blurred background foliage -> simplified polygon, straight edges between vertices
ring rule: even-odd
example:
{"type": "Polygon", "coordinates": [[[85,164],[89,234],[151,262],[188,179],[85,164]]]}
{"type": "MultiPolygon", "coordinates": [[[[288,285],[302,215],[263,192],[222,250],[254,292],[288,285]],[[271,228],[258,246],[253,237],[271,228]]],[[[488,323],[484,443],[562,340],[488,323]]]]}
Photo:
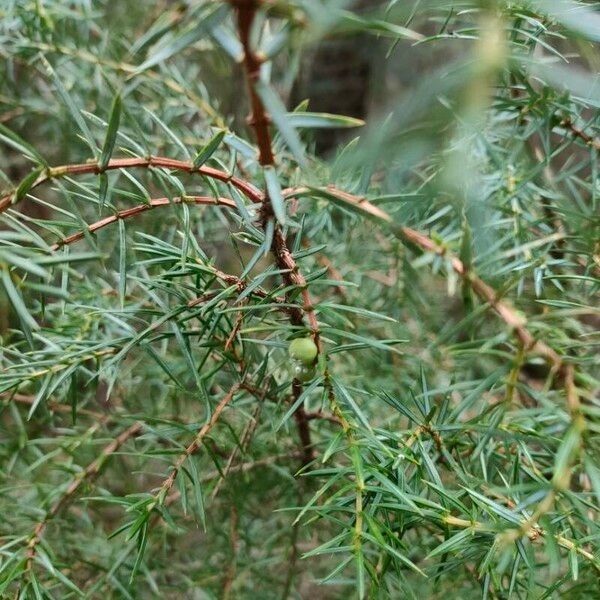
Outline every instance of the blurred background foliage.
{"type": "Polygon", "coordinates": [[[275,169],[258,164],[234,7],[218,1],[0,0],[0,195],[6,198],[0,231],[0,457],[0,596],[8,598],[444,598],[590,598],[598,596],[598,500],[600,496],[598,354],[600,260],[598,88],[600,17],[594,1],[266,0],[260,2],[250,41],[263,62],[256,88],[272,120],[275,169]],[[302,388],[294,379],[286,349],[290,339],[307,331],[292,315],[303,304],[301,286],[291,285],[269,251],[276,231],[282,232],[311,294],[323,344],[315,377],[302,388]],[[232,174],[270,195],[276,218],[265,218],[235,182],[183,172],[178,162],[102,171],[106,161],[161,156],[232,174]],[[156,198],[179,199],[167,205],[144,206],[156,198]],[[233,205],[206,205],[219,196],[231,199],[233,205]],[[309,459],[301,422],[310,427],[309,459]],[[109,219],[97,233],[86,228],[109,219]],[[190,197],[209,199],[196,207],[190,197]]]}

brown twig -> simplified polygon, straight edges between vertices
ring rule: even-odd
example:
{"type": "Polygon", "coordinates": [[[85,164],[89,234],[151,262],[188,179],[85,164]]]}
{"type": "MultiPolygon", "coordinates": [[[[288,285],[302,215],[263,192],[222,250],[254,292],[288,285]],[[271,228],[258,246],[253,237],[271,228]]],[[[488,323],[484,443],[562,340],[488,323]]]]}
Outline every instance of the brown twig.
{"type": "Polygon", "coordinates": [[[341,426],[341,422],[340,418],[332,414],[325,412],[321,410],[311,411],[305,413],[307,420],[325,420],[336,424],[341,426]]]}
{"type": "Polygon", "coordinates": [[[64,493],[58,498],[47,512],[43,519],[37,524],[29,540],[27,548],[27,560],[26,569],[30,570],[37,551],[37,547],[41,541],[43,535],[49,521],[53,518],[65,507],[72,501],[76,493],[84,482],[92,480],[97,477],[101,469],[108,457],[118,450],[126,441],[135,436],[142,430],[142,423],[138,421],[133,424],[103,448],[99,456],[82,471],[76,475],[64,493]]]}
{"type": "Polygon", "coordinates": [[[256,91],[256,84],[259,80],[261,60],[251,47],[250,38],[256,13],[257,4],[256,0],[231,0],[237,12],[237,27],[244,54],[244,65],[251,106],[251,112],[247,120],[249,125],[254,129],[259,150],[259,163],[264,166],[273,165],[275,161],[272,149],[271,138],[269,130],[270,119],[256,91]]]}
{"type": "MultiPolygon", "coordinates": [[[[466,280],[477,295],[491,306],[504,322],[513,329],[526,350],[540,355],[558,370],[562,367],[563,361],[559,354],[545,343],[535,338],[526,327],[526,319],[522,316],[506,301],[500,299],[494,289],[466,268],[462,261],[450,253],[446,247],[442,246],[426,235],[408,227],[400,226],[394,227],[394,231],[405,241],[413,244],[424,250],[447,258],[454,271],[466,280]]],[[[338,199],[388,224],[393,224],[392,216],[371,204],[363,198],[356,196],[330,186],[326,190],[338,199]]],[[[300,188],[294,192],[306,191],[300,188]]]]}
{"type": "Polygon", "coordinates": [[[560,122],[560,126],[561,126],[571,133],[575,138],[579,138],[587,145],[596,149],[596,150],[600,150],[600,141],[591,136],[581,129],[575,126],[570,118],[565,118],[560,122]]]}
{"type": "Polygon", "coordinates": [[[222,412],[232,400],[235,394],[240,387],[240,383],[235,383],[229,390],[215,408],[208,422],[203,425],[192,442],[187,447],[172,467],[171,472],[161,485],[156,495],[158,501],[163,502],[172,487],[179,472],[186,460],[200,448],[205,437],[217,423],[222,412]]]}
{"type": "MultiPolygon", "coordinates": [[[[562,369],[563,361],[559,354],[542,341],[536,340],[526,327],[526,320],[509,303],[498,298],[495,290],[467,269],[461,261],[428,236],[408,227],[402,226],[395,229],[403,239],[423,249],[448,258],[454,271],[467,280],[476,294],[490,305],[493,309],[514,331],[527,352],[537,353],[544,358],[557,370],[562,369]]],[[[287,272],[289,282],[301,288],[304,302],[303,310],[307,313],[313,333],[319,331],[318,321],[313,313],[313,307],[304,277],[298,271],[296,263],[286,245],[281,232],[277,230],[274,236],[274,251],[279,266],[287,272]]],[[[384,222],[392,224],[392,219],[389,214],[365,200],[329,185],[327,192],[343,202],[347,203],[384,222]]],[[[149,159],[127,159],[110,161],[108,168],[128,168],[134,166],[158,166],[176,168],[175,163],[183,170],[191,169],[191,164],[157,157],[149,159]]],[[[56,167],[53,171],[62,170],[66,173],[75,174],[97,172],[97,163],[56,167]]],[[[261,202],[264,197],[261,192],[246,182],[236,179],[238,189],[246,192],[249,199],[255,202],[261,202]]],[[[201,167],[211,171],[203,174],[225,181],[230,179],[228,174],[206,167],[201,167]]],[[[89,226],[94,230],[118,220],[114,215],[89,226]]],[[[309,189],[300,187],[284,191],[286,195],[306,194],[309,189]]],[[[9,206],[12,195],[7,195],[0,202],[0,213],[9,206]]],[[[124,213],[129,215],[143,212],[140,206],[121,212],[121,219],[124,213]]],[[[297,325],[302,323],[302,316],[295,310],[294,321],[297,325]]],[[[158,199],[156,206],[163,206],[169,203],[166,199],[158,199]]],[[[70,237],[75,241],[83,237],[83,233],[79,232],[70,237]]],[[[46,181],[49,177],[42,177],[36,184],[46,181]]],[[[219,199],[231,206],[228,199],[219,199]]],[[[211,202],[217,204],[215,199],[211,197],[211,202]]],[[[70,242],[63,241],[60,245],[70,242]]]]}
{"type": "Polygon", "coordinates": [[[120,220],[124,220],[154,209],[160,207],[178,204],[217,205],[231,208],[235,208],[235,203],[231,200],[227,198],[218,198],[203,196],[184,196],[186,197],[164,198],[153,199],[146,203],[122,210],[109,217],[106,217],[89,225],[86,230],[82,230],[75,233],[52,245],[50,249],[54,252],[61,247],[83,239],[85,235],[85,231],[93,233],[107,226],[120,220]]]}
{"type": "Polygon", "coordinates": [[[240,442],[233,450],[229,456],[224,469],[219,473],[219,477],[211,494],[211,501],[218,495],[223,482],[233,467],[233,464],[240,450],[243,454],[246,451],[258,424],[263,405],[263,401],[266,394],[266,387],[258,398],[259,402],[257,404],[251,419],[248,422],[242,434],[240,442]]]}
{"type": "MultiPolygon", "coordinates": [[[[50,180],[67,176],[86,174],[98,174],[105,171],[122,169],[145,168],[163,168],[190,173],[195,173],[233,185],[237,189],[253,203],[262,203],[264,196],[257,188],[248,182],[223,171],[206,166],[194,167],[192,163],[158,156],[151,156],[144,158],[125,158],[111,159],[103,171],[96,160],[84,163],[63,165],[55,167],[49,167],[40,175],[29,189],[30,190],[50,180]]],[[[0,214],[6,210],[14,203],[14,191],[0,198],[0,214]]]]}
{"type": "MultiPolygon", "coordinates": [[[[230,0],[236,11],[238,32],[244,55],[244,67],[251,107],[248,123],[253,128],[259,151],[259,163],[263,166],[273,166],[275,162],[269,128],[270,118],[256,90],[256,85],[259,81],[261,60],[252,47],[250,39],[258,4],[255,0],[230,0]]],[[[275,223],[271,251],[278,266],[281,270],[283,279],[288,286],[294,286],[300,289],[303,303],[302,310],[292,308],[289,312],[291,324],[299,327],[303,325],[303,315],[306,315],[315,344],[321,351],[320,330],[306,281],[288,247],[286,239],[279,225],[275,223]]],[[[302,465],[305,466],[312,461],[313,453],[309,421],[306,417],[304,409],[301,405],[294,413],[303,449],[302,465]]],[[[262,203],[262,226],[266,227],[267,220],[273,218],[273,207],[269,195],[264,193],[262,203]]],[[[294,400],[298,399],[302,392],[302,385],[298,380],[294,380],[292,386],[294,400]]],[[[289,300],[289,292],[285,299],[289,300]]]]}

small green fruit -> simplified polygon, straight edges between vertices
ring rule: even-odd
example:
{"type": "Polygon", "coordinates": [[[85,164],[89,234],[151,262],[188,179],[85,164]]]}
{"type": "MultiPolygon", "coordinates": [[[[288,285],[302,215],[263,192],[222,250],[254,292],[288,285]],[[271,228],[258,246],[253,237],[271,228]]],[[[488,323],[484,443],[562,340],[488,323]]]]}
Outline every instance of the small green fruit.
{"type": "Polygon", "coordinates": [[[311,365],[317,356],[318,352],[318,348],[311,338],[297,338],[292,340],[287,351],[292,359],[299,361],[305,365],[311,365]]]}
{"type": "Polygon", "coordinates": [[[306,365],[300,362],[294,362],[292,366],[292,373],[293,377],[301,382],[307,382],[311,380],[315,377],[316,373],[316,369],[314,366],[306,365]]]}

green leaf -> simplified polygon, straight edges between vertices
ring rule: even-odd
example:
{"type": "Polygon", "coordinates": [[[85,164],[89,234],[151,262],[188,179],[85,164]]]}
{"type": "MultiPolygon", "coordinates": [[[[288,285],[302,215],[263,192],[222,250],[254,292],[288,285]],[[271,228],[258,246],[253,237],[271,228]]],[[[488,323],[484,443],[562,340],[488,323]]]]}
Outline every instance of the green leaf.
{"type": "Polygon", "coordinates": [[[298,112],[287,113],[286,118],[290,125],[295,128],[309,128],[313,129],[334,128],[352,128],[364,126],[365,122],[361,119],[340,115],[325,113],[298,112]]]}
{"type": "Polygon", "coordinates": [[[132,583],[142,563],[144,556],[147,543],[148,531],[148,516],[144,514],[144,521],[138,532],[136,542],[138,550],[134,564],[131,573],[129,582],[132,583]]]}
{"type": "Polygon", "coordinates": [[[24,198],[34,185],[45,168],[41,167],[32,171],[20,182],[15,191],[12,202],[14,204],[18,202],[24,198]]]}
{"type": "Polygon", "coordinates": [[[45,160],[34,147],[1,123],[0,124],[0,140],[20,152],[31,160],[46,167],[49,166],[45,160]]]}
{"type": "Polygon", "coordinates": [[[532,4],[534,8],[542,12],[571,29],[582,34],[589,39],[596,41],[600,41],[600,15],[593,9],[593,5],[587,6],[584,4],[567,0],[535,0],[532,4]]]}
{"type": "Polygon", "coordinates": [[[96,143],[81,113],[81,111],[76,105],[53,68],[43,55],[41,59],[48,73],[54,81],[56,90],[61,100],[71,115],[71,116],[80,129],[94,157],[97,151],[96,143]]]}
{"type": "Polygon", "coordinates": [[[570,465],[577,455],[581,447],[581,430],[576,421],[568,429],[556,454],[553,480],[554,484],[561,489],[568,489],[571,473],[570,465]]]}
{"type": "Polygon", "coordinates": [[[171,36],[158,44],[152,50],[148,58],[136,69],[134,74],[138,75],[144,71],[161,63],[208,35],[212,30],[222,22],[228,12],[228,7],[225,5],[216,5],[208,8],[203,16],[198,18],[196,24],[191,27],[180,34],[171,36]]]}
{"type": "Polygon", "coordinates": [[[182,152],[186,159],[190,158],[189,152],[186,146],[175,132],[161,119],[153,112],[144,106],[145,112],[153,119],[172,141],[182,152]]]}
{"type": "Polygon", "coordinates": [[[459,532],[446,540],[428,554],[427,559],[429,559],[454,550],[463,548],[468,546],[468,541],[473,538],[474,532],[470,529],[466,529],[459,532]]]}
{"type": "Polygon", "coordinates": [[[99,209],[101,212],[105,204],[108,191],[108,186],[109,182],[108,177],[106,173],[100,173],[98,177],[99,179],[99,209]]]}
{"type": "Polygon", "coordinates": [[[198,169],[201,166],[207,162],[207,161],[214,153],[218,148],[227,133],[225,130],[222,130],[217,133],[202,149],[200,149],[193,161],[193,165],[194,169],[198,169]]]}
{"type": "Polygon", "coordinates": [[[112,155],[117,137],[120,120],[121,110],[121,97],[119,93],[115,95],[112,105],[108,125],[99,163],[99,170],[104,171],[108,164],[112,155]]]}
{"type": "Polygon", "coordinates": [[[47,272],[35,262],[27,258],[20,257],[18,254],[10,253],[0,249],[0,262],[3,262],[7,264],[16,266],[28,272],[43,278],[47,277],[47,272]]]}
{"type": "Polygon", "coordinates": [[[322,385],[323,377],[317,377],[309,386],[305,388],[295,401],[294,401],[281,420],[275,429],[275,431],[279,431],[285,423],[296,411],[312,393],[319,385],[322,385]]]}
{"type": "Polygon", "coordinates": [[[244,56],[243,48],[236,34],[230,29],[230,28],[220,25],[217,27],[210,33],[213,38],[227,53],[236,63],[241,63],[244,56]]]}
{"type": "Polygon", "coordinates": [[[282,195],[281,187],[275,168],[271,166],[264,166],[264,175],[268,196],[276,218],[282,226],[286,224],[286,217],[285,202],[282,195]]]}
{"type": "Polygon", "coordinates": [[[187,460],[187,465],[189,465],[189,473],[187,468],[185,471],[191,481],[194,494],[195,503],[200,522],[203,529],[206,530],[206,518],[202,486],[198,470],[193,455],[187,460]]]}
{"type": "Polygon", "coordinates": [[[522,518],[510,510],[491,499],[473,490],[460,486],[470,495],[495,515],[507,521],[516,525],[522,525],[522,518]]]}
{"type": "Polygon", "coordinates": [[[1,270],[1,278],[3,286],[10,301],[21,322],[23,328],[23,332],[30,344],[33,345],[32,330],[39,330],[39,325],[31,315],[28,310],[21,296],[17,290],[13,282],[8,269],[5,265],[1,270]]]}
{"type": "Polygon", "coordinates": [[[127,245],[125,224],[123,219],[119,219],[118,225],[119,235],[119,298],[121,308],[123,308],[125,303],[127,279],[127,266],[126,262],[127,254],[127,245]]]}

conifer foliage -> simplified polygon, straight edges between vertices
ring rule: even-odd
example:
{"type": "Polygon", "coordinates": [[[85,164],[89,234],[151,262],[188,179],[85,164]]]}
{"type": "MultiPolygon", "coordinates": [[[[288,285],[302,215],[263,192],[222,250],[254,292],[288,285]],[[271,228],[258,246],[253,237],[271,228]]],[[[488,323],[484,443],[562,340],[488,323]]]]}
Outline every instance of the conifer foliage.
{"type": "Polygon", "coordinates": [[[37,0],[2,0],[0,15],[0,597],[26,599],[107,598],[598,598],[600,469],[598,348],[600,267],[599,89],[596,82],[600,17],[593,2],[483,0],[350,3],[331,0],[201,0],[136,2],[37,0]],[[289,104],[304,58],[321,40],[358,39],[378,64],[380,99],[368,120],[312,111],[310,100],[289,104]],[[315,153],[315,129],[345,130],[347,141],[326,157],[315,153]]]}

